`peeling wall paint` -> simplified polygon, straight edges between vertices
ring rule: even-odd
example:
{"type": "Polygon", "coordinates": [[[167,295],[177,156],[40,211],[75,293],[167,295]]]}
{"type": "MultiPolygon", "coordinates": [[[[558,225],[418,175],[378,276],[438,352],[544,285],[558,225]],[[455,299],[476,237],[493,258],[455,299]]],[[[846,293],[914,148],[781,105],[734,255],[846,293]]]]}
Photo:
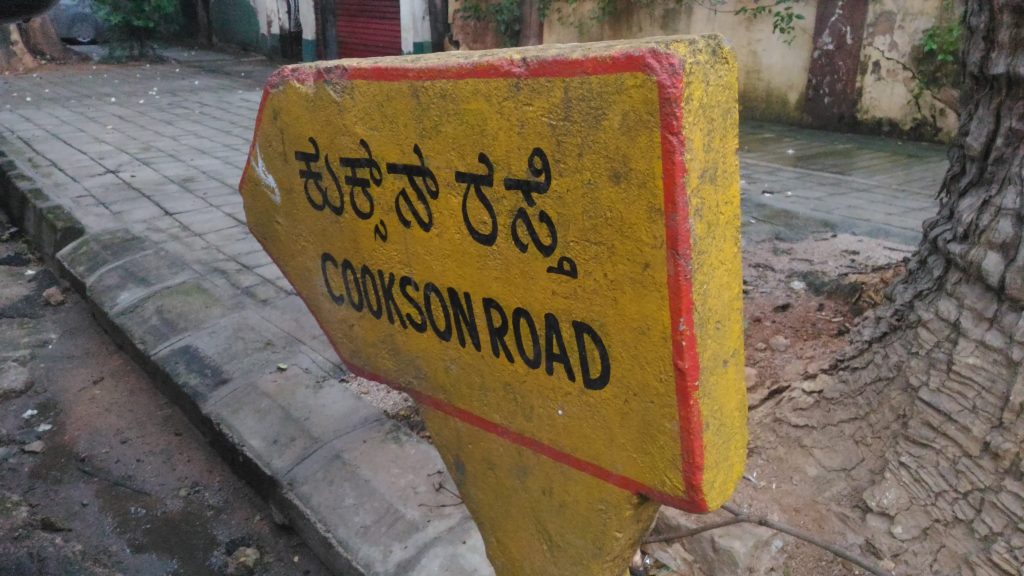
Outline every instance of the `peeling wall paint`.
{"type": "Polygon", "coordinates": [[[446,40],[446,50],[473,50],[493,48],[502,46],[502,40],[495,27],[486,23],[472,21],[460,15],[459,10],[464,3],[460,0],[448,0],[448,20],[450,24],[451,37],[446,40]],[[449,43],[454,39],[454,44],[449,43]]]}
{"type": "MultiPolygon", "coordinates": [[[[959,122],[954,110],[942,102],[955,102],[955,95],[916,92],[914,74],[904,64],[913,66],[914,47],[919,44],[923,33],[941,18],[950,18],[943,0],[804,0],[795,8],[805,19],[799,22],[791,45],[772,32],[771,18],[752,19],[731,14],[738,7],[752,4],[747,0],[729,0],[717,11],[691,4],[682,6],[671,0],[655,0],[654,6],[628,7],[606,22],[598,23],[588,19],[594,0],[583,0],[574,7],[549,16],[544,25],[544,44],[676,34],[722,33],[734,47],[740,66],[740,101],[743,117],[805,124],[831,116],[836,119],[836,126],[933,139],[949,139],[959,122]],[[823,65],[812,67],[817,41],[815,26],[819,12],[847,4],[857,9],[863,19],[864,3],[867,7],[866,21],[853,22],[858,25],[841,27],[848,34],[861,34],[861,38],[842,38],[848,53],[838,57],[848,69],[842,80],[831,77],[835,69],[822,57],[823,65]],[[808,98],[808,88],[846,91],[815,100],[808,98]],[[836,97],[843,110],[828,110],[836,97]]],[[[454,37],[472,49],[495,47],[487,42],[495,36],[479,30],[480,24],[468,25],[452,13],[454,37]]],[[[819,41],[817,50],[828,49],[831,43],[819,41]]],[[[817,31],[819,36],[833,31],[826,26],[817,31]]]]}
{"type": "MultiPolygon", "coordinates": [[[[571,8],[560,2],[544,23],[543,42],[555,44],[682,34],[720,33],[731,43],[740,66],[740,107],[745,118],[873,131],[927,139],[948,140],[957,127],[956,92],[949,88],[935,93],[921,89],[913,71],[923,32],[938,23],[957,16],[946,0],[808,0],[797,3],[796,10],[805,18],[797,22],[791,44],[773,32],[770,17],[755,19],[731,14],[739,6],[749,5],[749,0],[729,0],[716,11],[694,4],[680,5],[672,0],[656,0],[654,6],[624,6],[616,16],[600,23],[589,18],[595,0],[582,0],[571,8]],[[860,2],[866,2],[867,19],[836,27],[814,25],[820,20],[818,12],[854,6],[862,20],[865,8],[860,2]],[[842,39],[843,55],[828,40],[837,30],[851,37],[842,39]],[[843,64],[843,73],[837,76],[837,63],[843,64]],[[831,48],[836,54],[821,54],[831,48]]],[[[314,60],[317,52],[315,0],[211,0],[211,11],[215,35],[219,40],[281,57],[281,39],[289,31],[288,3],[298,7],[298,21],[302,29],[302,60],[314,60]]],[[[428,0],[400,0],[403,54],[431,52],[428,0]]],[[[459,0],[450,0],[448,17],[454,41],[448,49],[474,50],[499,47],[503,41],[492,25],[467,21],[458,14],[459,0]]]]}
{"type": "Polygon", "coordinates": [[[281,57],[281,37],[291,31],[293,26],[302,30],[302,59],[307,60],[315,60],[316,46],[316,28],[314,0],[211,0],[210,13],[212,30],[217,41],[264,53],[272,57],[281,57]],[[289,19],[290,11],[298,13],[289,19]]]}
{"type": "Polygon", "coordinates": [[[857,88],[867,6],[862,0],[819,0],[814,32],[814,42],[808,79],[807,98],[803,110],[806,118],[812,125],[827,126],[846,126],[857,121],[855,113],[858,102],[857,88]]]}
{"type": "Polygon", "coordinates": [[[302,29],[302,61],[316,61],[316,7],[313,0],[300,0],[299,5],[299,17],[302,29]]]}
{"type": "Polygon", "coordinates": [[[673,1],[650,8],[626,8],[616,17],[600,24],[587,21],[587,16],[593,8],[593,0],[588,0],[565,12],[561,18],[555,15],[549,16],[544,25],[544,43],[549,44],[679,34],[719,33],[726,37],[735,51],[740,69],[740,96],[741,112],[743,117],[800,122],[808,74],[816,9],[814,1],[802,4],[796,10],[806,18],[798,22],[792,45],[787,45],[784,39],[772,33],[771,20],[763,18],[755,20],[724,13],[739,6],[740,2],[729,2],[718,12],[694,5],[680,6],[673,1]],[[584,21],[582,26],[574,23],[584,21]]]}
{"type": "Polygon", "coordinates": [[[914,47],[920,43],[923,33],[944,18],[955,18],[957,14],[948,14],[951,8],[941,0],[877,0],[870,3],[863,47],[861,55],[860,98],[857,114],[861,123],[877,125],[881,129],[915,133],[920,136],[948,140],[957,129],[958,117],[951,105],[957,97],[948,90],[938,93],[919,90],[914,71],[914,47]]]}

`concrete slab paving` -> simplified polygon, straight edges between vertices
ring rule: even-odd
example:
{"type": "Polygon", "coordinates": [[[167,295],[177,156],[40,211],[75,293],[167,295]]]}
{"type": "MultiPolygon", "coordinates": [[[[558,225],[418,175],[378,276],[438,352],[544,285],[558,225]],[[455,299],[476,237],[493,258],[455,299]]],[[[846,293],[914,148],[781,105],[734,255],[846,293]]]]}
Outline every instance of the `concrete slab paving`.
{"type": "Polygon", "coordinates": [[[298,495],[318,509],[343,548],[351,551],[350,561],[355,569],[365,574],[432,576],[439,574],[486,576],[494,573],[486,559],[482,541],[461,501],[440,485],[454,492],[455,485],[435,449],[410,441],[410,432],[392,420],[380,420],[334,441],[312,455],[284,477],[298,495]],[[443,572],[436,572],[438,553],[444,556],[443,572]],[[419,477],[424,472],[431,478],[431,483],[424,486],[419,477]],[[407,462],[411,466],[395,469],[395,461],[407,462]]]}
{"type": "MultiPolygon", "coordinates": [[[[52,67],[33,74],[0,78],[0,203],[50,257],[58,254],[65,277],[90,299],[100,318],[164,384],[168,396],[173,397],[291,521],[330,566],[345,574],[492,574],[475,527],[458,500],[437,486],[454,487],[433,447],[366,402],[303,304],[247,229],[236,185],[246,158],[263,82],[275,65],[257,57],[177,49],[168,53],[178,62],[158,65],[52,67]]],[[[784,230],[844,231],[915,244],[922,221],[935,212],[934,196],[946,162],[943,147],[749,122],[742,129],[740,153],[744,218],[784,230]]]]}

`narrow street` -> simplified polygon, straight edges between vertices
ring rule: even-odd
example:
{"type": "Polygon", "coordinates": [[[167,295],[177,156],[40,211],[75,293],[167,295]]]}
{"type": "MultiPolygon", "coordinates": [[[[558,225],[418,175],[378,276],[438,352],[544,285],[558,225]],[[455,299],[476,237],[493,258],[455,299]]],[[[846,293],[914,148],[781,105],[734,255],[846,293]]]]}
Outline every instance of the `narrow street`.
{"type": "Polygon", "coordinates": [[[59,291],[57,278],[31,252],[5,218],[0,214],[0,576],[101,575],[324,575],[328,572],[294,533],[275,524],[273,511],[227,467],[180,412],[162,396],[146,374],[110,340],[90,315],[88,305],[70,290],[59,291]]]}

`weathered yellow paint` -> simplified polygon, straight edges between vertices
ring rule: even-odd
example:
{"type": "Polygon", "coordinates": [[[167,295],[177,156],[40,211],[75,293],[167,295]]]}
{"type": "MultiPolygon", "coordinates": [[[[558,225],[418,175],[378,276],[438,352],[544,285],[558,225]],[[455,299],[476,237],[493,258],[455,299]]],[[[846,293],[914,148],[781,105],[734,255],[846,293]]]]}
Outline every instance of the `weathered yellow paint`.
{"type": "Polygon", "coordinates": [[[541,576],[623,576],[631,558],[655,519],[659,504],[557,463],[479,429],[431,410],[424,410],[423,414],[434,441],[460,487],[460,493],[483,536],[488,557],[498,576],[536,575],[541,576]]]}
{"type": "Polygon", "coordinates": [[[305,301],[340,354],[354,370],[410,392],[424,407],[424,417],[479,526],[498,574],[619,574],[657,509],[645,497],[695,511],[711,510],[727,500],[743,468],[746,439],[742,341],[735,65],[731,54],[715,36],[331,63],[285,68],[269,83],[241,190],[250,227],[305,301]],[[537,326],[541,363],[533,369],[532,339],[524,336],[522,352],[508,330],[509,355],[490,338],[487,318],[498,318],[494,303],[503,310],[508,327],[526,310],[537,326]],[[468,228],[489,232],[486,208],[457,172],[485,173],[482,152],[493,165],[493,187],[482,189],[493,206],[498,230],[493,246],[474,241],[468,228]],[[420,164],[414,146],[436,178],[436,189],[419,182],[431,215],[429,231],[411,218],[418,191],[388,163],[420,164]],[[528,244],[524,252],[513,242],[512,221],[520,207],[537,226],[547,214],[557,231],[557,246],[547,258],[537,248],[550,238],[542,227],[538,243],[530,243],[523,222],[517,228],[528,244]],[[530,201],[504,178],[544,180],[536,147],[549,161],[550,188],[530,201]],[[372,177],[373,216],[362,219],[369,203],[358,188],[352,202],[345,176],[372,177]],[[334,213],[300,171],[318,171],[329,200],[338,205],[337,179],[344,197],[344,208],[334,213]],[[343,168],[340,158],[367,158],[364,140],[380,172],[343,168]],[[370,307],[394,273],[394,304],[409,322],[399,320],[385,299],[370,307]],[[474,311],[460,338],[453,319],[455,301],[474,311]],[[574,261],[578,278],[548,272],[549,267],[570,268],[562,257],[574,261]],[[413,320],[429,320],[428,303],[437,322],[417,332],[413,320]],[[600,365],[600,343],[606,348],[609,370],[600,365]],[[479,350],[470,336],[469,325],[478,326],[479,350]],[[584,375],[610,374],[595,381],[586,388],[584,375]],[[565,359],[545,363],[564,347],[565,359]]]}
{"type": "Polygon", "coordinates": [[[744,381],[741,245],[738,241],[740,230],[739,183],[738,136],[738,118],[735,106],[737,76],[722,69],[734,67],[731,52],[710,49],[683,54],[688,61],[683,106],[686,143],[684,162],[687,169],[686,185],[693,231],[692,254],[694,319],[699,351],[702,384],[697,390],[702,412],[705,461],[703,484],[705,501],[709,509],[717,509],[730,498],[736,482],[742,475],[747,442],[745,386],[738,394],[735,383],[744,381]],[[727,66],[720,64],[724,59],[731,63],[727,66]]]}

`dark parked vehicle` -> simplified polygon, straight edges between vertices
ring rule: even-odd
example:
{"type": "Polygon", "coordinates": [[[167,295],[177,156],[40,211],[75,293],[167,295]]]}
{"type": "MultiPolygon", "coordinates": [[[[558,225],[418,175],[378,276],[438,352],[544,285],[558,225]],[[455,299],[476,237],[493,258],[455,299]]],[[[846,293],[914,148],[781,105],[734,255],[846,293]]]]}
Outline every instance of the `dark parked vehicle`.
{"type": "Polygon", "coordinates": [[[48,14],[51,19],[58,34],[62,39],[69,40],[84,44],[92,43],[103,40],[105,29],[105,25],[94,12],[92,0],[60,0],[56,7],[48,14]]]}

